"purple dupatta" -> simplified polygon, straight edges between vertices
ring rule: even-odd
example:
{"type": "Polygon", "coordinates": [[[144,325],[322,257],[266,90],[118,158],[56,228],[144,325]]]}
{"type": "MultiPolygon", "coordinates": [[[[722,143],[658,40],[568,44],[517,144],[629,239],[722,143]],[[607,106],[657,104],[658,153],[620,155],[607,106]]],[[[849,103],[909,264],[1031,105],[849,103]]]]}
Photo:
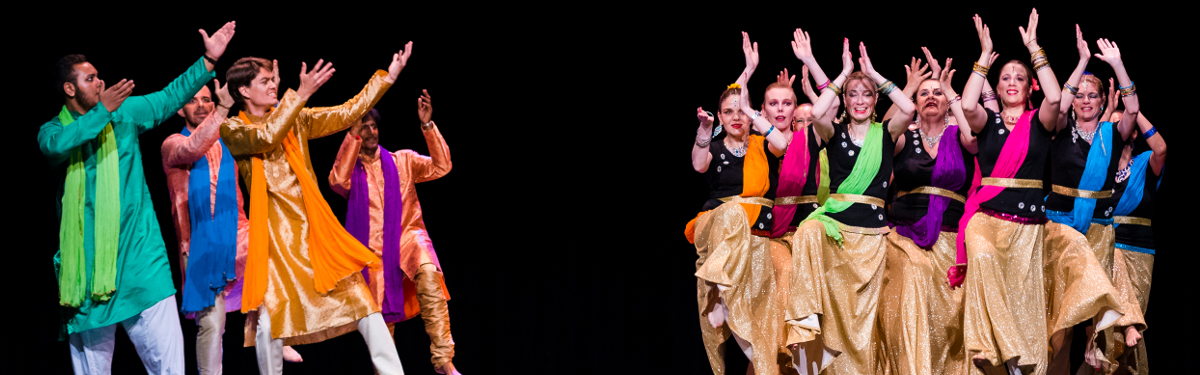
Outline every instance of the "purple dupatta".
{"type": "MultiPolygon", "coordinates": [[[[953,191],[959,190],[965,182],[966,177],[959,140],[959,130],[957,125],[948,125],[943,133],[939,142],[938,153],[932,173],[931,185],[935,187],[953,191]]],[[[919,246],[926,249],[930,249],[937,239],[943,222],[943,214],[952,200],[946,197],[930,194],[927,214],[917,222],[897,227],[898,233],[913,240],[919,246]]]]}
{"type": "MultiPolygon", "coordinates": [[[[394,160],[387,150],[380,145],[378,149],[381,165],[381,171],[384,180],[383,229],[383,246],[382,253],[384,281],[384,297],[380,304],[385,321],[391,322],[403,320],[405,314],[403,282],[406,277],[401,267],[400,254],[400,246],[403,205],[398,174],[394,160]]],[[[346,220],[346,230],[362,243],[369,247],[370,235],[370,201],[366,170],[360,158],[356,163],[352,176],[346,220]]],[[[365,268],[363,274],[368,283],[372,282],[365,268]]]]}

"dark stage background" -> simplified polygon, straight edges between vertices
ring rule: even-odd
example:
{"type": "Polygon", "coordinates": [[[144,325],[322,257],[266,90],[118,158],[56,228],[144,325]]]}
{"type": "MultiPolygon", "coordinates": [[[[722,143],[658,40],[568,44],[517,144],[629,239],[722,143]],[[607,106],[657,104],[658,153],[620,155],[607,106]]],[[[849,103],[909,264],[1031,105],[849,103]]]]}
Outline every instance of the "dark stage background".
{"type": "MultiPolygon", "coordinates": [[[[445,271],[458,368],[465,373],[710,373],[697,326],[693,250],[681,233],[707,196],[704,179],[689,167],[688,154],[695,135],[697,105],[713,110],[722,91],[743,69],[739,31],[746,30],[760,46],[761,63],[750,85],[756,105],[780,68],[801,71],[788,43],[797,25],[811,32],[815,54],[826,72],[838,72],[841,37],[865,41],[878,71],[903,86],[905,65],[927,45],[939,60],[954,56],[955,83],[960,92],[980,51],[970,16],[979,11],[991,28],[999,62],[1028,58],[1016,28],[1026,24],[1030,5],[987,2],[953,10],[932,3],[917,7],[844,5],[856,10],[784,8],[709,9],[703,15],[611,13],[602,8],[577,9],[549,17],[531,16],[534,8],[487,9],[466,15],[398,9],[340,13],[318,8],[309,15],[278,14],[276,9],[241,9],[223,14],[181,7],[133,16],[144,9],[54,9],[36,13],[13,12],[9,17],[40,25],[33,31],[6,25],[12,145],[4,155],[14,162],[8,212],[19,222],[11,227],[10,262],[9,332],[2,336],[5,373],[70,373],[67,343],[56,341],[58,306],[51,259],[58,243],[54,180],[35,143],[38,127],[56,114],[62,104],[53,88],[55,60],[68,53],[85,53],[107,82],[134,78],[139,96],[161,89],[205,51],[196,28],[214,31],[229,19],[238,21],[237,33],[216,69],[219,80],[234,60],[247,55],[280,60],[282,88],[297,88],[300,62],[332,61],[338,72],[308,103],[313,106],[338,105],[358,92],[375,69],[385,69],[392,54],[412,39],[415,50],[409,64],[377,107],[382,111],[381,145],[427,153],[415,114],[415,98],[427,88],[435,103],[434,115],[453,154],[454,170],[444,178],[418,185],[426,222],[445,271]],[[733,11],[745,11],[747,19],[726,20],[733,11]]],[[[1181,235],[1195,226],[1183,216],[1188,197],[1193,124],[1175,119],[1193,116],[1192,37],[1182,12],[1153,6],[1105,11],[1081,4],[1062,9],[1042,8],[1038,36],[1061,80],[1077,63],[1073,25],[1079,22],[1094,54],[1098,37],[1117,41],[1146,113],[1173,147],[1156,222],[1158,252],[1147,340],[1155,370],[1181,368],[1195,348],[1189,321],[1195,317],[1192,244],[1181,235]]],[[[297,347],[306,362],[284,365],[288,374],[372,373],[362,336],[352,333],[322,343],[297,347]]],[[[184,125],[174,117],[140,137],[143,165],[177,285],[178,254],[159,151],[161,141],[184,125]]],[[[398,324],[395,339],[407,374],[433,374],[423,324],[416,320],[398,324]]],[[[226,327],[224,371],[229,374],[256,373],[254,350],[242,347],[244,314],[230,313],[226,327]]],[[[344,133],[311,141],[313,164],[325,197],[337,215],[345,215],[345,200],[328,189],[327,176],[344,133]]],[[[119,329],[113,373],[144,373],[130,341],[119,329]]],[[[189,373],[195,373],[195,323],[181,318],[189,373]]],[[[729,369],[738,374],[747,362],[730,342],[729,369]]],[[[1107,79],[1112,73],[1107,64],[1093,58],[1088,69],[1107,79]]]]}

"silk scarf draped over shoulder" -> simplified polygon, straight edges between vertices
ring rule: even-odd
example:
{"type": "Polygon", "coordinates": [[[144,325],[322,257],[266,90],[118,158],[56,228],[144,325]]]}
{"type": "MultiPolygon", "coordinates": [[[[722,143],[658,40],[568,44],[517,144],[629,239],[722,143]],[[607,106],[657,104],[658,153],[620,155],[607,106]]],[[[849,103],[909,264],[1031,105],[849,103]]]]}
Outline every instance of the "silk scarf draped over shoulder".
{"type": "MultiPolygon", "coordinates": [[[[931,180],[932,186],[952,191],[958,191],[965,182],[965,167],[962,160],[962,153],[959,141],[959,127],[955,125],[948,125],[942,135],[938,147],[938,153],[936,158],[931,180]]],[[[943,214],[949,205],[952,199],[939,195],[930,194],[927,213],[921,219],[914,223],[897,227],[897,232],[901,235],[912,239],[921,248],[930,249],[938,238],[943,220],[943,214]]]]}
{"type": "MultiPolygon", "coordinates": [[[[747,197],[762,197],[770,188],[769,174],[769,166],[766,155],[767,150],[763,147],[764,137],[757,135],[750,135],[747,142],[747,150],[743,162],[743,192],[738,196],[747,197]]],[[[745,211],[750,224],[757,220],[762,206],[749,203],[739,203],[745,211]]],[[[685,225],[685,235],[690,243],[695,243],[695,228],[696,220],[706,212],[700,213],[685,225]]]]}
{"type": "MultiPolygon", "coordinates": [[[[956,266],[950,268],[947,272],[949,281],[952,287],[960,287],[965,279],[967,264],[967,256],[965,246],[965,235],[967,227],[975,213],[979,210],[981,203],[989,200],[999,195],[1006,188],[997,186],[981,186],[982,178],[981,169],[976,158],[976,166],[970,191],[970,195],[965,203],[964,214],[959,223],[959,230],[956,240],[957,253],[956,258],[956,266]]],[[[990,177],[997,178],[1014,178],[1025,160],[1029,149],[1029,135],[1031,131],[1031,122],[1038,110],[1024,112],[1010,133],[1002,148],[990,177]]]]}
{"type": "MultiPolygon", "coordinates": [[[[1112,123],[1107,121],[1099,124],[1100,130],[1097,138],[1098,144],[1092,144],[1086,160],[1085,168],[1079,182],[1078,189],[1093,191],[1102,189],[1108,176],[1107,175],[1113,152],[1112,123]]],[[[1072,211],[1068,213],[1059,213],[1047,211],[1047,216],[1054,221],[1069,226],[1086,235],[1092,221],[1097,200],[1093,198],[1075,197],[1072,211]]]]}
{"type": "MultiPolygon", "coordinates": [[[[324,294],[333,289],[338,281],[368,266],[381,267],[380,259],[345,230],[331,210],[321,194],[318,186],[306,167],[297,136],[290,130],[279,146],[284,148],[287,160],[300,185],[309,227],[308,235],[309,257],[313,267],[313,285],[316,292],[324,294]]],[[[250,235],[243,289],[243,312],[254,310],[263,302],[267,287],[268,238],[267,205],[267,185],[261,153],[253,156],[252,169],[250,216],[250,235]]],[[[244,112],[240,112],[239,117],[244,124],[252,124],[244,112]]]]}
{"type": "MultiPolygon", "coordinates": [[[[100,145],[97,153],[95,190],[93,275],[91,289],[93,299],[106,302],[115,290],[117,254],[121,213],[119,182],[120,178],[118,149],[113,126],[109,122],[97,136],[100,145]]],[[[62,200],[62,211],[59,234],[60,248],[54,259],[59,271],[59,282],[60,306],[80,307],[84,299],[87,287],[86,256],[84,246],[85,207],[87,174],[81,146],[71,152],[66,175],[62,200]]],[[[64,127],[71,125],[75,120],[65,105],[57,116],[64,127]]]]}
{"type": "MultiPolygon", "coordinates": [[[[869,127],[859,154],[849,176],[839,186],[837,193],[859,195],[864,193],[878,172],[882,161],[882,138],[885,134],[881,123],[872,123],[869,127]]],[[[838,226],[838,222],[826,215],[845,211],[854,203],[838,200],[831,197],[825,199],[824,204],[812,213],[803,221],[818,220],[824,225],[826,235],[834,239],[841,245],[843,239],[838,226]]]]}
{"type": "MultiPolygon", "coordinates": [[[[403,230],[402,224],[403,202],[397,168],[390,152],[379,145],[378,150],[384,189],[383,216],[383,253],[384,298],[380,303],[385,321],[398,321],[409,317],[406,304],[404,283],[407,278],[401,266],[400,243],[403,230]]],[[[365,246],[370,243],[370,196],[365,166],[360,158],[355,164],[351,181],[346,222],[346,230],[365,246]]],[[[364,269],[364,279],[371,280],[364,269]]]]}
{"type": "MultiPolygon", "coordinates": [[[[188,187],[188,207],[192,232],[189,243],[188,274],[183,283],[183,293],[181,309],[183,313],[195,312],[214,305],[215,297],[224,287],[227,282],[236,279],[236,263],[238,220],[237,184],[233,159],[224,143],[217,139],[221,151],[217,176],[216,201],[212,201],[210,163],[207,154],[194,162],[189,174],[188,187]]],[[[185,127],[180,133],[190,137],[191,132],[185,127]]]]}
{"type": "MultiPolygon", "coordinates": [[[[781,167],[776,196],[781,197],[801,195],[805,187],[809,171],[810,153],[808,146],[808,129],[807,127],[793,133],[793,138],[786,150],[781,167]]],[[[786,233],[797,210],[795,203],[787,205],[776,205],[772,208],[773,222],[771,237],[779,237],[786,233]]]]}

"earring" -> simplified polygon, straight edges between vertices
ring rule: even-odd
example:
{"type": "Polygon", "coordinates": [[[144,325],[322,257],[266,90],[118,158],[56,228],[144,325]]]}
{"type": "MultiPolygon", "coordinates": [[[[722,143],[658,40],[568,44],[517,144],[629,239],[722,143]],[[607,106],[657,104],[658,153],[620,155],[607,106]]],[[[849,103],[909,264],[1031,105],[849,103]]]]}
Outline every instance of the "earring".
{"type": "Polygon", "coordinates": [[[873,124],[875,121],[877,116],[874,110],[873,110],[871,115],[869,118],[869,122],[873,124]]]}
{"type": "Polygon", "coordinates": [[[847,112],[843,110],[836,119],[836,122],[841,123],[845,123],[847,112]]]}

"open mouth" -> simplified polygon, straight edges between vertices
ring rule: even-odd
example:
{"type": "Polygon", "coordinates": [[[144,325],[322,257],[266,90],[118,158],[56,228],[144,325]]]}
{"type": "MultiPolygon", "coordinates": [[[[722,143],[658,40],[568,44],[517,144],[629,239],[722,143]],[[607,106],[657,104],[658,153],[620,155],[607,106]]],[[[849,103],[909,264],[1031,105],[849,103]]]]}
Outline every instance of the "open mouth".
{"type": "Polygon", "coordinates": [[[1005,93],[1010,96],[1014,96],[1018,94],[1019,92],[1020,91],[1013,89],[1009,89],[1011,90],[1006,90],[1005,93]]]}
{"type": "Polygon", "coordinates": [[[853,108],[853,110],[856,114],[860,114],[860,115],[868,113],[867,112],[867,108],[865,107],[855,107],[857,108],[853,108]]]}
{"type": "Polygon", "coordinates": [[[777,116],[776,115],[775,120],[777,123],[782,123],[786,121],[786,116],[777,116]]]}

